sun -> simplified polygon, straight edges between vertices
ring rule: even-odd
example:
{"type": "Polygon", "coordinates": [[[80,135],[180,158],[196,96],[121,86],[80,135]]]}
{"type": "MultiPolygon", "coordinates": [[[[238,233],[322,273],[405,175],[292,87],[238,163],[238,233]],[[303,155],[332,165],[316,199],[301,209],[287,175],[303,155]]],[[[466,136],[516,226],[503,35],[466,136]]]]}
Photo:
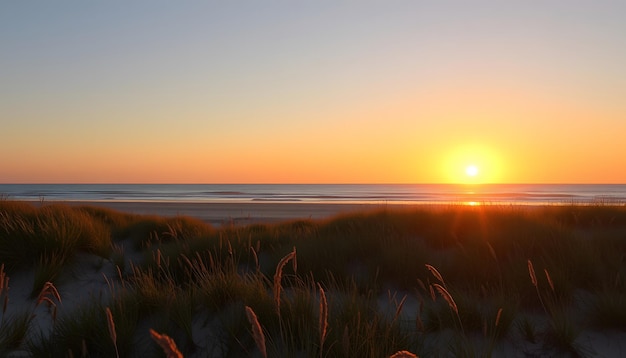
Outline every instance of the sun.
{"type": "Polygon", "coordinates": [[[466,167],[465,171],[468,177],[475,177],[478,175],[479,171],[478,167],[474,165],[470,165],[466,167]]]}
{"type": "Polygon", "coordinates": [[[453,145],[446,153],[445,151],[440,164],[441,176],[443,182],[455,184],[481,184],[498,183],[502,181],[502,173],[504,169],[504,163],[497,150],[489,146],[479,144],[467,145],[453,145]]]}

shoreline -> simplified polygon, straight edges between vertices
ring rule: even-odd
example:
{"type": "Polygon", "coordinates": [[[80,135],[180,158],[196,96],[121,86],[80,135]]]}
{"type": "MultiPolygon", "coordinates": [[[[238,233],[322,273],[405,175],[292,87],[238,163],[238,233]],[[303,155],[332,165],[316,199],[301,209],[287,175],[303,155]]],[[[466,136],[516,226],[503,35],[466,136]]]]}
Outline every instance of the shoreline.
{"type": "Polygon", "coordinates": [[[90,206],[106,208],[126,213],[144,215],[152,215],[168,217],[185,216],[196,218],[213,225],[218,226],[230,224],[273,223],[290,220],[303,219],[325,219],[341,214],[369,211],[391,207],[400,208],[413,207],[409,204],[330,203],[256,202],[160,202],[126,201],[24,201],[35,205],[60,204],[72,206],[90,206]]]}
{"type": "MultiPolygon", "coordinates": [[[[427,207],[431,208],[462,207],[477,207],[523,208],[525,210],[533,210],[547,207],[574,206],[590,206],[590,203],[546,203],[533,205],[521,203],[465,202],[448,203],[444,202],[434,202],[411,203],[394,201],[377,203],[367,202],[363,203],[347,202],[312,202],[224,201],[203,202],[179,201],[109,201],[87,200],[54,200],[48,201],[26,200],[15,200],[28,203],[38,207],[42,205],[60,204],[74,207],[83,206],[99,207],[131,214],[170,217],[185,216],[195,218],[212,225],[217,226],[232,224],[276,223],[292,220],[319,220],[328,219],[338,215],[359,213],[385,209],[401,210],[427,207]]],[[[609,207],[621,207],[625,205],[608,205],[604,204],[609,207]]]]}
{"type": "MultiPolygon", "coordinates": [[[[324,202],[238,201],[234,202],[230,201],[197,202],[191,201],[109,201],[87,200],[52,200],[48,201],[28,200],[16,200],[37,206],[57,204],[73,206],[88,206],[105,208],[129,214],[148,215],[167,217],[186,216],[194,218],[215,226],[230,224],[276,223],[291,220],[319,220],[328,219],[338,215],[360,213],[383,209],[403,210],[419,208],[478,207],[522,208],[526,210],[533,210],[547,207],[574,206],[590,206],[586,203],[580,204],[564,203],[560,204],[546,203],[539,205],[481,202],[430,203],[424,202],[420,203],[392,201],[376,203],[368,202],[324,202]]],[[[614,205],[619,207],[624,205],[614,205]]]]}

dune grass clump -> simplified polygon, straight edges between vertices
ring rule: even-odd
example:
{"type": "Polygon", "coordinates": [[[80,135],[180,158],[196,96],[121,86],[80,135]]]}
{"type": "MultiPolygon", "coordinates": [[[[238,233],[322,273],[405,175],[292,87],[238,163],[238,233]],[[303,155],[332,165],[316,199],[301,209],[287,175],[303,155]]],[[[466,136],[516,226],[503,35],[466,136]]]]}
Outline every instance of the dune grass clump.
{"type": "Polygon", "coordinates": [[[228,356],[383,357],[414,352],[419,356],[492,356],[514,341],[523,355],[582,355],[589,351],[581,336],[590,330],[626,330],[625,297],[626,207],[592,206],[563,206],[530,208],[487,206],[451,206],[390,209],[342,215],[324,220],[294,220],[273,224],[231,225],[215,228],[196,219],[181,217],[166,218],[128,214],[90,206],[34,205],[0,200],[0,302],[3,306],[0,331],[2,354],[24,349],[34,356],[151,356],[164,354],[179,357],[228,356]],[[104,266],[116,269],[105,278],[108,290],[71,309],[55,310],[62,306],[63,280],[57,281],[79,253],[100,256],[104,266]],[[24,311],[12,310],[10,273],[33,269],[32,306],[24,311]],[[32,313],[43,304],[54,323],[41,332],[32,313]]]}
{"type": "Polygon", "coordinates": [[[15,268],[39,266],[50,273],[51,278],[56,275],[56,269],[66,263],[77,251],[83,251],[95,254],[106,258],[110,251],[110,233],[107,227],[84,212],[64,205],[48,205],[37,208],[30,206],[18,205],[5,201],[0,201],[0,262],[4,263],[10,271],[15,268]]]}

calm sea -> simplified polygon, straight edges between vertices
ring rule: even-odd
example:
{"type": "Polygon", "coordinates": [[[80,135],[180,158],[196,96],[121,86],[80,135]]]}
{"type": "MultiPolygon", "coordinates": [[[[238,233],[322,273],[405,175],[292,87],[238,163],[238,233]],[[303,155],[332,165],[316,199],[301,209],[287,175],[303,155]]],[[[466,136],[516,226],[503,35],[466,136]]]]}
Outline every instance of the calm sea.
{"type": "Polygon", "coordinates": [[[590,204],[594,203],[626,205],[626,184],[545,184],[505,184],[461,185],[439,184],[296,184],[105,184],[0,184],[0,197],[14,200],[79,201],[188,202],[308,202],[331,203],[407,203],[411,204],[428,203],[522,204],[527,205],[560,204],[590,204]]]}

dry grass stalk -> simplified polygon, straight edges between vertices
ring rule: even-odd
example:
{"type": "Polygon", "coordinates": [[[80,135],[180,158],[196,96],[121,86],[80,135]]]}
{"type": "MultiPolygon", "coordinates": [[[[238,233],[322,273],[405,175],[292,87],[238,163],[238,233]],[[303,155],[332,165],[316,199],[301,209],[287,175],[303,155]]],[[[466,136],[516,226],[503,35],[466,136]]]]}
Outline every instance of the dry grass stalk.
{"type": "Polygon", "coordinates": [[[527,261],[528,267],[528,269],[532,284],[534,285],[532,286],[538,287],[538,284],[537,279],[535,273],[534,267],[531,260],[530,259],[527,261]]]}
{"type": "Polygon", "coordinates": [[[232,246],[230,240],[226,239],[228,251],[229,256],[233,257],[233,251],[232,246]]]}
{"type": "Polygon", "coordinates": [[[440,285],[435,283],[433,286],[446,301],[451,309],[458,315],[458,309],[457,305],[451,295],[444,287],[440,285]]]}
{"type": "Polygon", "coordinates": [[[445,286],[445,282],[442,276],[438,270],[433,266],[428,264],[425,264],[426,268],[431,272],[431,274],[445,286]]]}
{"type": "Polygon", "coordinates": [[[500,322],[502,312],[504,311],[502,310],[504,309],[500,308],[499,309],[497,312],[495,323],[495,327],[498,327],[500,322]]]}
{"type": "Polygon", "coordinates": [[[257,272],[260,270],[259,261],[258,257],[257,252],[254,247],[250,246],[250,250],[252,254],[257,272]]]}
{"type": "Polygon", "coordinates": [[[428,291],[426,287],[426,286],[422,280],[418,278],[417,280],[418,284],[420,287],[424,292],[428,291]]]}
{"type": "Polygon", "coordinates": [[[179,256],[179,260],[181,260],[185,262],[190,268],[193,268],[194,265],[193,264],[189,258],[184,254],[182,254],[179,256]]]}
{"type": "Polygon", "coordinates": [[[3,263],[0,267],[0,294],[2,294],[5,290],[5,288],[8,292],[8,286],[9,278],[4,270],[4,265],[3,263]]]}
{"type": "Polygon", "coordinates": [[[277,309],[279,315],[280,317],[280,301],[282,286],[281,287],[282,277],[282,272],[284,267],[288,261],[294,259],[296,255],[295,248],[294,246],[294,250],[285,256],[279,261],[274,277],[273,281],[274,285],[274,299],[277,309]]]}
{"type": "Polygon", "coordinates": [[[545,270],[544,268],[544,272],[549,285],[552,291],[555,292],[555,290],[553,282],[549,273],[546,268],[545,270]]]}
{"type": "Polygon", "coordinates": [[[319,326],[320,340],[320,356],[322,356],[322,351],[323,345],[326,339],[328,331],[328,306],[326,296],[324,291],[320,284],[318,284],[319,289],[320,293],[319,316],[319,326]]]}
{"type": "Polygon", "coordinates": [[[347,324],[344,329],[343,335],[342,338],[342,346],[344,354],[346,357],[350,356],[350,342],[349,329],[347,324]]]}
{"type": "Polygon", "coordinates": [[[489,250],[490,254],[494,260],[494,261],[498,262],[497,256],[494,249],[493,249],[492,245],[488,242],[486,242],[486,244],[489,250]]]}
{"type": "MultiPolygon", "coordinates": [[[[538,283],[533,264],[529,259],[528,262],[528,268],[532,283],[535,288],[537,295],[541,305],[546,313],[546,314],[550,315],[547,309],[540,292],[538,285],[538,283]]],[[[548,272],[544,270],[546,274],[548,272]]],[[[551,279],[548,280],[551,281],[551,279]]]]}
{"type": "Polygon", "coordinates": [[[58,301],[56,302],[62,303],[62,301],[59,293],[54,284],[50,282],[46,282],[39,295],[37,301],[37,305],[44,301],[44,298],[48,298],[50,295],[58,301]]]}
{"type": "Polygon", "coordinates": [[[108,328],[110,336],[111,339],[114,345],[116,354],[116,357],[119,357],[119,354],[117,346],[117,337],[116,332],[115,325],[111,311],[109,307],[106,307],[105,311],[106,313],[108,328]]]}
{"type": "Polygon", "coordinates": [[[109,307],[106,307],[105,311],[106,313],[108,328],[111,339],[115,345],[117,338],[114,320],[113,319],[112,313],[109,307]]]}
{"type": "Polygon", "coordinates": [[[399,351],[390,356],[389,358],[419,358],[418,356],[408,351],[402,350],[404,351],[399,351]]]}
{"type": "Polygon", "coordinates": [[[38,305],[44,302],[46,303],[49,311],[51,310],[52,311],[51,313],[53,321],[56,322],[57,310],[57,305],[48,297],[44,297],[36,304],[38,305]]]}
{"type": "Polygon", "coordinates": [[[3,310],[2,308],[3,316],[6,312],[8,303],[9,278],[4,270],[4,265],[3,263],[0,267],[0,295],[5,294],[4,296],[3,303],[3,310]]]}
{"type": "MultiPolygon", "coordinates": [[[[53,321],[56,322],[57,310],[57,305],[53,302],[52,298],[56,299],[57,303],[62,303],[60,295],[54,284],[50,282],[46,282],[39,295],[37,301],[36,305],[38,306],[44,302],[47,304],[48,309],[53,311],[51,313],[53,321]]],[[[7,303],[7,297],[5,297],[5,306],[7,303]]],[[[3,305],[3,311],[5,308],[3,305]]]]}
{"type": "Polygon", "coordinates": [[[149,330],[152,339],[161,347],[167,358],[183,358],[182,353],[178,349],[173,339],[165,334],[160,334],[152,329],[149,330]]]}
{"type": "Polygon", "coordinates": [[[417,315],[416,316],[416,327],[418,332],[425,332],[425,327],[423,321],[421,317],[423,313],[423,306],[424,308],[423,300],[420,299],[419,311],[417,315]]]}
{"type": "Polygon", "coordinates": [[[246,313],[248,320],[252,327],[253,337],[257,346],[259,350],[265,358],[267,357],[265,339],[265,337],[260,324],[256,315],[250,306],[245,306],[246,313]]]}
{"type": "Polygon", "coordinates": [[[396,311],[393,318],[392,322],[395,322],[398,318],[400,315],[404,304],[407,298],[407,295],[405,294],[399,304],[397,304],[396,311]]]}
{"type": "Polygon", "coordinates": [[[429,292],[432,300],[435,301],[436,299],[436,297],[434,289],[432,285],[429,285],[429,292]]]}

